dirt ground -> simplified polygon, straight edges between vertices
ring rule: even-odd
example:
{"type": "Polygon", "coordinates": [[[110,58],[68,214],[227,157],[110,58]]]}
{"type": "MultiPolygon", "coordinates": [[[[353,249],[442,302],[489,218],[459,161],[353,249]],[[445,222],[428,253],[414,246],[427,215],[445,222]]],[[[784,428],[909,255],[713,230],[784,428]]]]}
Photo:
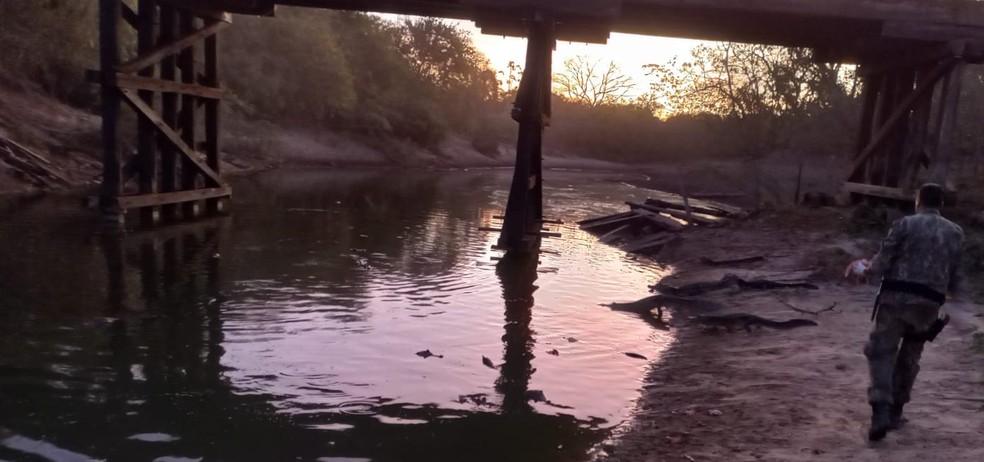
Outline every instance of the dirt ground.
{"type": "MultiPolygon", "coordinates": [[[[674,312],[671,319],[679,339],[652,367],[636,410],[638,417],[615,436],[615,444],[608,447],[606,461],[877,461],[984,461],[984,354],[978,345],[981,337],[949,326],[935,342],[927,345],[911,403],[906,408],[909,425],[876,444],[865,439],[871,409],[866,402],[867,364],[862,349],[870,327],[870,312],[876,287],[843,280],[837,275],[852,258],[872,255],[878,239],[851,237],[845,231],[850,213],[842,209],[802,210],[764,215],[727,228],[697,230],[684,234],[684,243],[659,257],[675,264],[676,273],[697,275],[707,270],[695,258],[764,255],[766,261],[737,268],[774,271],[814,270],[819,290],[789,289],[762,291],[723,290],[700,296],[726,305],[724,312],[746,312],[777,320],[804,318],[818,321],[819,327],[711,333],[687,319],[698,313],[674,312]],[[798,312],[790,307],[817,312],[836,304],[834,308],[816,315],[798,312]]],[[[982,318],[969,318],[979,324],[982,318]]]]}

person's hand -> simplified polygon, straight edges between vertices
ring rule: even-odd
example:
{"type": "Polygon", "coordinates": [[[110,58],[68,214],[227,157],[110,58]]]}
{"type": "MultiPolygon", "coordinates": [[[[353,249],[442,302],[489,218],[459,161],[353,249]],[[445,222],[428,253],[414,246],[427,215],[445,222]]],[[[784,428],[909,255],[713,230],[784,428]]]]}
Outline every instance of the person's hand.
{"type": "Polygon", "coordinates": [[[851,262],[845,270],[844,277],[848,277],[853,276],[858,277],[865,276],[871,267],[871,262],[866,259],[860,259],[851,262]]]}
{"type": "Polygon", "coordinates": [[[871,268],[871,262],[866,259],[859,259],[851,262],[845,270],[844,275],[845,278],[854,277],[856,283],[859,283],[868,276],[871,268]]]}

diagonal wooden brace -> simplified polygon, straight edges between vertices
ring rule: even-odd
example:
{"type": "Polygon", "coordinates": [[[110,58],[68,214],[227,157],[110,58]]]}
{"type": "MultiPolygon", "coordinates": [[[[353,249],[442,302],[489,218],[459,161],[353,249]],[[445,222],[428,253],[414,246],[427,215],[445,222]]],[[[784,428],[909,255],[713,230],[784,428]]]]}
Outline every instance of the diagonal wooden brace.
{"type": "Polygon", "coordinates": [[[897,124],[912,110],[919,101],[926,97],[931,97],[935,84],[952,70],[958,61],[957,57],[941,63],[919,83],[914,91],[899,104],[878,130],[862,153],[857,157],[851,169],[851,177],[853,178],[868,160],[884,142],[897,124]]]}
{"type": "Polygon", "coordinates": [[[121,89],[120,91],[124,98],[141,116],[145,117],[153,123],[157,129],[159,133],[169,140],[183,155],[193,162],[204,175],[210,179],[213,184],[220,186],[228,186],[214,170],[207,165],[202,155],[193,149],[184,142],[179,134],[166,124],[160,116],[137,96],[135,90],[121,89]]]}
{"type": "Polygon", "coordinates": [[[161,45],[144,55],[122,64],[118,68],[119,73],[133,73],[155,64],[166,57],[177,53],[191,46],[207,37],[214,35],[229,25],[227,22],[218,21],[214,21],[202,28],[189,33],[177,38],[172,42],[161,45]]]}

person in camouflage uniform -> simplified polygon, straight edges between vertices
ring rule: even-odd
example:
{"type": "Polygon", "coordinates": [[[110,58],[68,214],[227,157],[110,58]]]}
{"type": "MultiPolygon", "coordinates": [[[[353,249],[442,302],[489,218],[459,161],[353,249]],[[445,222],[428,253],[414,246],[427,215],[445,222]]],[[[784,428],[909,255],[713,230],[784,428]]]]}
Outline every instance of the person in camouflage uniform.
{"type": "Polygon", "coordinates": [[[865,275],[882,275],[882,289],[876,304],[875,325],[863,350],[869,362],[871,383],[867,394],[873,411],[869,439],[880,440],[891,430],[899,428],[903,423],[902,408],[909,401],[913,384],[919,371],[919,360],[926,340],[925,336],[939,316],[940,307],[948,294],[955,295],[961,282],[959,269],[964,237],[961,227],[942,217],[939,211],[943,204],[943,188],[935,184],[927,184],[920,188],[916,201],[916,214],[900,219],[893,224],[879,251],[864,272],[865,275]]]}

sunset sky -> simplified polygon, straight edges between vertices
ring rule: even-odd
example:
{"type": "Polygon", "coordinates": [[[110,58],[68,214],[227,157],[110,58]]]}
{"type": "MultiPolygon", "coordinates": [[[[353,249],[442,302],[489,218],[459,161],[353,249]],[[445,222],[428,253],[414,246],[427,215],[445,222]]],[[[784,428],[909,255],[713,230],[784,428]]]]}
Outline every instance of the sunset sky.
{"type": "MultiPolygon", "coordinates": [[[[631,75],[638,85],[646,86],[648,82],[642,67],[647,64],[665,64],[676,55],[686,59],[691,48],[701,42],[690,40],[651,37],[623,34],[613,34],[606,45],[563,42],[559,42],[555,52],[554,71],[562,69],[563,62],[567,59],[581,55],[604,62],[615,61],[627,74],[631,75]]],[[[495,69],[504,69],[510,60],[523,64],[525,59],[526,43],[524,39],[497,36],[483,35],[471,22],[459,21],[460,27],[471,32],[477,47],[488,56],[495,69]]]]}
{"type": "MultiPolygon", "coordinates": [[[[615,61],[627,75],[631,76],[636,87],[631,97],[648,91],[648,79],[643,69],[645,64],[665,64],[675,56],[685,59],[689,56],[691,48],[702,42],[690,40],[650,37],[624,34],[613,34],[606,45],[559,42],[554,55],[554,72],[563,69],[563,62],[570,58],[581,55],[586,56],[591,60],[604,62],[615,61]]],[[[499,70],[505,69],[510,61],[515,61],[521,65],[525,62],[526,41],[524,39],[485,35],[469,21],[457,21],[458,25],[471,33],[477,47],[487,55],[493,67],[499,70]]]]}
{"type": "MultiPolygon", "coordinates": [[[[636,88],[629,96],[634,96],[647,92],[649,85],[649,80],[642,67],[647,64],[665,64],[675,56],[685,59],[689,56],[691,48],[700,43],[699,41],[641,36],[622,34],[612,34],[607,45],[559,42],[554,55],[554,72],[563,69],[564,60],[581,55],[588,57],[590,60],[603,62],[614,61],[621,67],[624,73],[632,78],[636,88]]],[[[476,45],[489,59],[495,70],[505,70],[511,60],[522,66],[525,62],[526,39],[485,35],[470,21],[450,21],[462,28],[470,32],[476,45]]],[[[388,19],[399,20],[401,16],[380,14],[388,19]]]]}

